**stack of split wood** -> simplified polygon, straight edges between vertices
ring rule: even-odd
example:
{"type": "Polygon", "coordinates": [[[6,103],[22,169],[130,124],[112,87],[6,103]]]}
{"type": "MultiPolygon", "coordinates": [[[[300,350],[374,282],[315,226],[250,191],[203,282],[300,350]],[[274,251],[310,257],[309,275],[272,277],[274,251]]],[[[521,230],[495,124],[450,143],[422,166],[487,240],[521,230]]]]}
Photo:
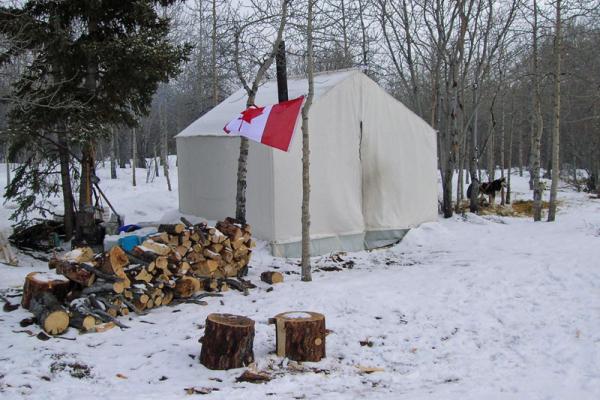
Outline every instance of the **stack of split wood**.
{"type": "Polygon", "coordinates": [[[68,279],[49,278],[41,273],[28,274],[24,285],[23,306],[35,313],[39,324],[50,334],[62,333],[70,326],[83,330],[100,330],[98,325],[109,323],[124,327],[116,318],[134,312],[142,315],[146,310],[176,301],[193,301],[199,291],[214,292],[226,291],[230,287],[244,292],[255,286],[241,277],[246,274],[254,242],[248,225],[241,226],[229,218],[215,226],[184,224],[161,225],[158,232],[128,253],[117,245],[107,252],[96,254],[89,248],[76,249],[59,258],[50,259],[49,267],[68,279]],[[51,326],[47,326],[43,317],[48,312],[54,312],[51,326]],[[60,317],[55,316],[66,305],[60,317]],[[30,308],[33,299],[35,307],[30,308]]]}

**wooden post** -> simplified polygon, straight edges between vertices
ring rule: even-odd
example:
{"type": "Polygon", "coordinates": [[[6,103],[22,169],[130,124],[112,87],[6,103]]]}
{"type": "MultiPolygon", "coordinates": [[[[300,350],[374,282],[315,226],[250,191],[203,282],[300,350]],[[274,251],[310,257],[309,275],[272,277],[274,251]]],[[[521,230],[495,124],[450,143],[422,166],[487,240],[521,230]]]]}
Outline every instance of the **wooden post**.
{"type": "Polygon", "coordinates": [[[310,361],[314,362],[319,361],[326,356],[325,343],[326,332],[324,315],[315,312],[293,311],[279,314],[269,321],[274,322],[276,326],[276,352],[279,357],[286,357],[295,361],[310,361]]]}
{"type": "Polygon", "coordinates": [[[248,365],[254,361],[253,347],[253,343],[255,331],[254,326],[256,322],[246,317],[228,314],[209,314],[206,320],[205,334],[200,340],[202,347],[200,357],[200,362],[209,369],[218,370],[224,370],[243,367],[248,365]]]}
{"type": "Polygon", "coordinates": [[[288,101],[288,94],[286,58],[285,40],[280,40],[278,48],[276,55],[276,71],[278,94],[278,102],[288,101]]]}
{"type": "Polygon", "coordinates": [[[36,272],[31,272],[26,277],[23,288],[23,294],[21,304],[23,308],[28,309],[33,298],[43,293],[47,292],[53,294],[59,301],[65,298],[70,290],[71,284],[67,278],[52,273],[36,272]]]}

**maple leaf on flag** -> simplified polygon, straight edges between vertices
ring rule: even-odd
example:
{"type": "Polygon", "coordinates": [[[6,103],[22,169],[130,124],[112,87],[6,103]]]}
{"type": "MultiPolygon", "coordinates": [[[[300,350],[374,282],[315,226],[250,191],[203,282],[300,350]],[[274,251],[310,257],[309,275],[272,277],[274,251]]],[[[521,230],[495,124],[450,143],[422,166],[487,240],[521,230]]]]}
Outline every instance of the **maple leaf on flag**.
{"type": "Polygon", "coordinates": [[[242,111],[238,117],[227,124],[223,129],[227,134],[231,133],[238,134],[252,140],[284,151],[288,151],[304,98],[302,95],[299,98],[263,107],[258,107],[254,106],[242,111]]]}
{"type": "Polygon", "coordinates": [[[241,120],[247,122],[247,123],[251,123],[252,119],[253,119],[263,114],[264,108],[265,107],[256,107],[252,108],[249,108],[241,112],[241,120]]]}

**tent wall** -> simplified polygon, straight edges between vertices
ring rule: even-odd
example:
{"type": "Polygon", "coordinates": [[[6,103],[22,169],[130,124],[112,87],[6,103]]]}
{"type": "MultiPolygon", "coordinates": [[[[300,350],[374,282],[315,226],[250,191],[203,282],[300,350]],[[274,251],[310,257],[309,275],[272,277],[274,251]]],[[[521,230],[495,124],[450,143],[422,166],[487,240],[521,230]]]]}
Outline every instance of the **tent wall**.
{"type": "Polygon", "coordinates": [[[436,134],[431,127],[402,104],[394,99],[372,80],[363,77],[362,84],[364,89],[363,104],[363,135],[362,146],[363,178],[363,209],[366,231],[372,231],[411,228],[423,222],[435,220],[437,216],[437,163],[436,134]]]}
{"type": "MultiPolygon", "coordinates": [[[[235,215],[236,182],[240,140],[239,137],[196,136],[194,137],[177,137],[177,143],[179,186],[179,205],[181,213],[199,216],[212,221],[235,215]]],[[[270,149],[260,144],[250,142],[247,179],[247,213],[248,223],[252,225],[254,236],[267,239],[274,236],[273,195],[273,170],[272,153],[270,149]]]]}
{"type": "MultiPolygon", "coordinates": [[[[311,109],[309,121],[310,134],[311,226],[311,237],[320,238],[363,233],[364,227],[362,214],[360,161],[358,157],[359,141],[359,102],[360,94],[355,86],[352,78],[348,78],[318,100],[311,109]]],[[[289,154],[274,150],[275,214],[275,236],[273,240],[279,243],[298,241],[301,237],[301,216],[302,182],[301,154],[302,140],[300,129],[297,129],[289,154]]]]}

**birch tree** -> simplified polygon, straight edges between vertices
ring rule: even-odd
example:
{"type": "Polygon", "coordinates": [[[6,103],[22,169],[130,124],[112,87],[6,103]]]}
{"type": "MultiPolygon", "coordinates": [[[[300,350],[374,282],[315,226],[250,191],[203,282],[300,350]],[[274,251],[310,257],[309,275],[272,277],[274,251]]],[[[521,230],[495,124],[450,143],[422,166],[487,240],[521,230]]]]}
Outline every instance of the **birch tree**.
{"type": "Polygon", "coordinates": [[[313,50],[313,10],[314,0],[308,0],[307,27],[306,33],[307,39],[307,66],[308,88],[308,94],[302,109],[302,210],[301,214],[302,234],[301,274],[302,281],[311,281],[310,248],[310,176],[309,177],[310,163],[309,128],[309,114],[314,95],[314,84],[313,71],[314,67],[313,50]]]}
{"type": "MultiPolygon", "coordinates": [[[[270,50],[263,58],[259,58],[257,63],[255,58],[253,59],[257,64],[258,69],[251,81],[244,76],[242,68],[241,53],[241,41],[246,29],[255,26],[259,23],[274,18],[268,12],[257,21],[253,20],[237,27],[234,36],[234,60],[236,72],[239,80],[247,94],[246,108],[255,106],[255,99],[261,82],[269,68],[273,62],[278,50],[282,38],[288,15],[288,4],[289,0],[282,0],[280,8],[280,17],[275,39],[270,50]]],[[[237,172],[236,207],[236,219],[242,223],[246,223],[246,209],[247,163],[249,148],[249,143],[248,139],[244,137],[240,137],[240,147],[237,172]]]]}
{"type": "Polygon", "coordinates": [[[543,121],[541,101],[541,92],[539,70],[538,37],[538,10],[537,0],[533,0],[533,7],[532,45],[532,75],[534,92],[532,97],[533,99],[533,109],[535,117],[534,131],[532,132],[531,169],[533,192],[533,215],[534,221],[541,221],[543,183],[540,179],[541,151],[541,142],[543,130],[543,121]]]}
{"type": "Polygon", "coordinates": [[[558,183],[560,176],[560,114],[561,78],[561,56],[562,14],[562,5],[561,0],[555,0],[555,30],[553,51],[554,55],[554,97],[553,114],[554,120],[552,140],[552,178],[550,194],[550,199],[548,215],[548,221],[551,222],[555,220],[556,214],[557,193],[558,183]]]}

